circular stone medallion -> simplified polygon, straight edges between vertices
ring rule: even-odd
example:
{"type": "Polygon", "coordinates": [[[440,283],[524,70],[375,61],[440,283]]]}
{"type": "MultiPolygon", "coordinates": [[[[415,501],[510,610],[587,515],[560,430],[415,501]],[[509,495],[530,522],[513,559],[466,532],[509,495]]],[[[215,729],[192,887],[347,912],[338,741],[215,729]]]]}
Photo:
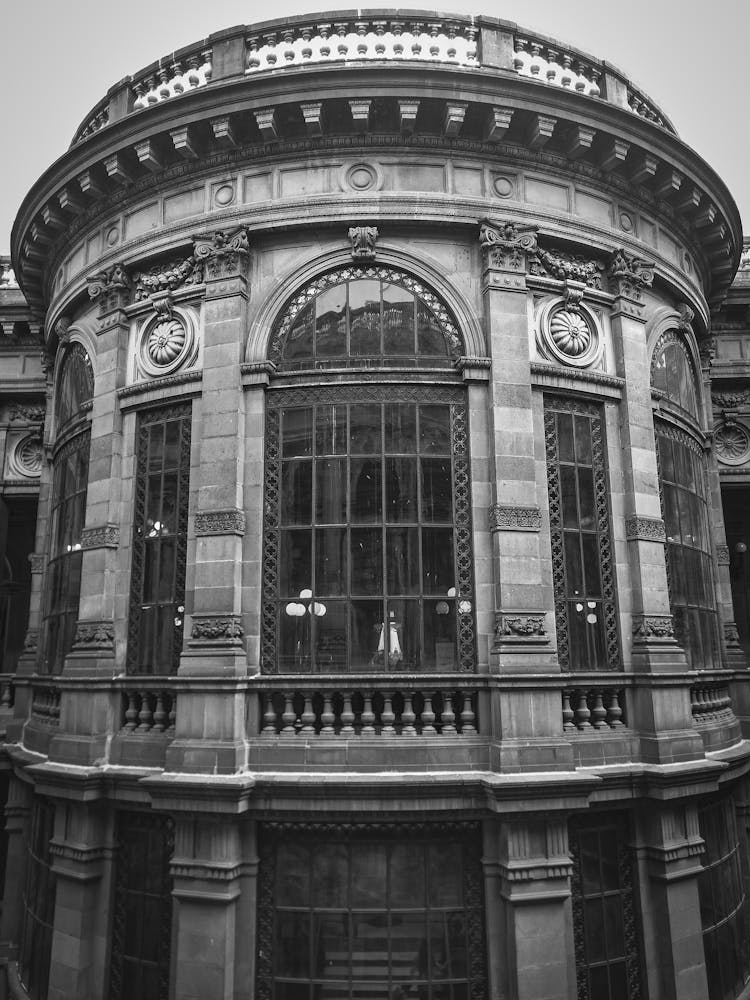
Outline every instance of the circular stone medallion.
{"type": "Polygon", "coordinates": [[[40,438],[34,435],[28,435],[18,441],[10,458],[10,470],[14,476],[22,478],[40,478],[42,465],[42,444],[40,438]]]}
{"type": "Polygon", "coordinates": [[[493,185],[495,192],[499,198],[509,198],[513,193],[514,188],[512,181],[507,177],[499,176],[495,178],[493,185]]]}
{"type": "Polygon", "coordinates": [[[539,311],[537,325],[537,343],[541,354],[556,363],[579,368],[587,368],[598,362],[602,354],[603,342],[599,325],[594,314],[585,304],[568,304],[560,297],[549,300],[539,311]]]}
{"type": "Polygon", "coordinates": [[[142,370],[150,376],[163,376],[174,372],[183,365],[194,350],[194,340],[192,324],[176,311],[170,316],[160,315],[154,316],[144,326],[140,335],[137,350],[139,363],[142,370]]]}
{"type": "Polygon", "coordinates": [[[363,192],[380,189],[382,185],[382,177],[376,165],[364,162],[357,162],[344,167],[341,177],[342,188],[358,192],[363,192]]]}
{"type": "Polygon", "coordinates": [[[216,203],[222,206],[230,204],[234,198],[234,189],[232,185],[228,184],[225,184],[216,189],[214,196],[216,203]]]}
{"type": "Polygon", "coordinates": [[[718,460],[724,464],[731,465],[742,465],[750,458],[750,434],[744,425],[734,422],[732,423],[723,423],[715,430],[714,441],[718,460]]]}
{"type": "Polygon", "coordinates": [[[107,232],[105,237],[107,245],[111,247],[115,245],[119,242],[120,236],[119,228],[116,226],[112,226],[107,232]]]}

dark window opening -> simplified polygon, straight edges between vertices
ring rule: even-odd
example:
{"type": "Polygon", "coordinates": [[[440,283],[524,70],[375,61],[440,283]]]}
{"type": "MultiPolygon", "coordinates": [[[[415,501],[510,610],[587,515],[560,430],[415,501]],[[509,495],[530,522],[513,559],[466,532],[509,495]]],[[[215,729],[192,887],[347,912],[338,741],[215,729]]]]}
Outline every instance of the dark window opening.
{"type": "Polygon", "coordinates": [[[23,896],[23,913],[19,952],[19,971],[21,979],[32,1000],[43,1000],[47,997],[54,919],[56,880],[51,868],[50,841],[54,832],[54,805],[46,800],[36,799],[32,808],[25,889],[23,896]]]}

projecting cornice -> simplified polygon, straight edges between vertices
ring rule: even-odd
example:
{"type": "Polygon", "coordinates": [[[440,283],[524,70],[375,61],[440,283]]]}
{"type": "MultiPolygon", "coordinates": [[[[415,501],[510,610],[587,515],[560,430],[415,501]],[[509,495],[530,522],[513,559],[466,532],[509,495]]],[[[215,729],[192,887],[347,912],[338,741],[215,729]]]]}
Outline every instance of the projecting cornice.
{"type": "Polygon", "coordinates": [[[13,230],[12,246],[17,276],[31,305],[41,309],[47,304],[46,272],[70,237],[109,207],[149,185],[198,173],[213,161],[257,163],[280,155],[339,148],[349,156],[358,143],[369,148],[416,147],[478,154],[487,159],[507,157],[515,150],[552,167],[586,175],[645,200],[654,214],[677,223],[701,252],[708,297],[715,302],[723,295],[738,265],[742,239],[738,210],[719,176],[678,138],[660,110],[612,67],[572,49],[563,50],[506,22],[433,17],[395,21],[377,12],[368,15],[343,12],[327,27],[314,17],[225,31],[171,56],[114,87],[81,126],[69,151],[38,180],[22,205],[13,230]]]}

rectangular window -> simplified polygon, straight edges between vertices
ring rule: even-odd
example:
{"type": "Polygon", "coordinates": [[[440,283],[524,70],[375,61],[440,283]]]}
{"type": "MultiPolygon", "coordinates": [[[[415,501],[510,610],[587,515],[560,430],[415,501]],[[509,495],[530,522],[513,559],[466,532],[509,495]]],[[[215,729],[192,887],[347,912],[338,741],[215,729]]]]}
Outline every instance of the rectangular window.
{"type": "Polygon", "coordinates": [[[266,1000],[348,1000],[365,997],[377,1000],[463,1000],[486,995],[482,883],[478,829],[465,826],[430,836],[423,825],[418,832],[406,826],[389,831],[369,829],[364,823],[360,829],[296,833],[292,824],[283,830],[266,829],[261,845],[257,998],[266,1000]]]}
{"type": "Polygon", "coordinates": [[[545,401],[545,432],[549,488],[550,520],[558,648],[562,668],[569,671],[619,669],[620,663],[610,537],[610,519],[606,476],[602,413],[600,407],[580,401],[547,397],[545,401]]]}
{"type": "Polygon", "coordinates": [[[169,985],[172,903],[169,862],[173,849],[173,838],[170,821],[162,815],[120,812],[117,817],[117,838],[115,864],[115,890],[109,1000],[126,1000],[135,996],[142,1000],[169,1000],[169,985]]]}
{"type": "Polygon", "coordinates": [[[54,463],[51,516],[51,556],[47,571],[45,629],[46,666],[49,673],[61,673],[65,657],[72,647],[79,610],[82,560],[81,536],[85,521],[90,441],[90,432],[87,430],[68,441],[55,456],[54,463]]]}
{"type": "Polygon", "coordinates": [[[23,921],[21,930],[19,956],[19,970],[22,981],[32,1000],[42,1000],[47,997],[54,917],[56,880],[51,868],[50,842],[54,831],[54,805],[46,799],[36,799],[32,808],[25,889],[23,897],[23,921]]]}
{"type": "Polygon", "coordinates": [[[569,836],[573,862],[572,895],[578,995],[596,1000],[624,1000],[641,995],[637,936],[635,923],[632,854],[626,842],[627,817],[614,815],[600,818],[592,817],[571,824],[569,836]]]}
{"type": "Polygon", "coordinates": [[[188,403],[141,413],[138,418],[132,576],[128,644],[128,672],[138,674],[176,674],[182,645],[184,615],[186,540],[190,466],[191,408],[188,403]]]}

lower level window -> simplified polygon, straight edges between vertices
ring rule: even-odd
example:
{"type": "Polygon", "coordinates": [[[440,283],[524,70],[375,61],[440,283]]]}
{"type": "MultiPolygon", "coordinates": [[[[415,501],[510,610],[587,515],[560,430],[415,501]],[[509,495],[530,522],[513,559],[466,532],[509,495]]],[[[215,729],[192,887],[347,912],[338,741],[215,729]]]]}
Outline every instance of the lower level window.
{"type": "Polygon", "coordinates": [[[360,833],[320,835],[267,830],[261,857],[258,987],[258,1000],[366,1000],[406,1000],[473,1000],[486,994],[479,839],[475,828],[441,836],[409,835],[407,826],[387,837],[364,826],[360,833]]]}
{"type": "Polygon", "coordinates": [[[574,867],[573,881],[573,911],[578,997],[587,1000],[628,1000],[642,996],[635,924],[632,857],[623,833],[627,826],[625,818],[621,816],[594,818],[570,826],[570,844],[574,867]]]}
{"type": "Polygon", "coordinates": [[[32,808],[26,879],[23,900],[23,920],[20,939],[19,972],[31,1000],[41,1000],[47,996],[55,905],[55,876],[51,869],[50,843],[54,830],[54,805],[46,800],[38,799],[32,808]]]}
{"type": "Polygon", "coordinates": [[[169,823],[163,816],[137,813],[118,815],[117,832],[114,915],[110,970],[109,1000],[126,1000],[136,997],[140,1000],[168,1000],[172,903],[169,864],[173,840],[169,823]]]}

